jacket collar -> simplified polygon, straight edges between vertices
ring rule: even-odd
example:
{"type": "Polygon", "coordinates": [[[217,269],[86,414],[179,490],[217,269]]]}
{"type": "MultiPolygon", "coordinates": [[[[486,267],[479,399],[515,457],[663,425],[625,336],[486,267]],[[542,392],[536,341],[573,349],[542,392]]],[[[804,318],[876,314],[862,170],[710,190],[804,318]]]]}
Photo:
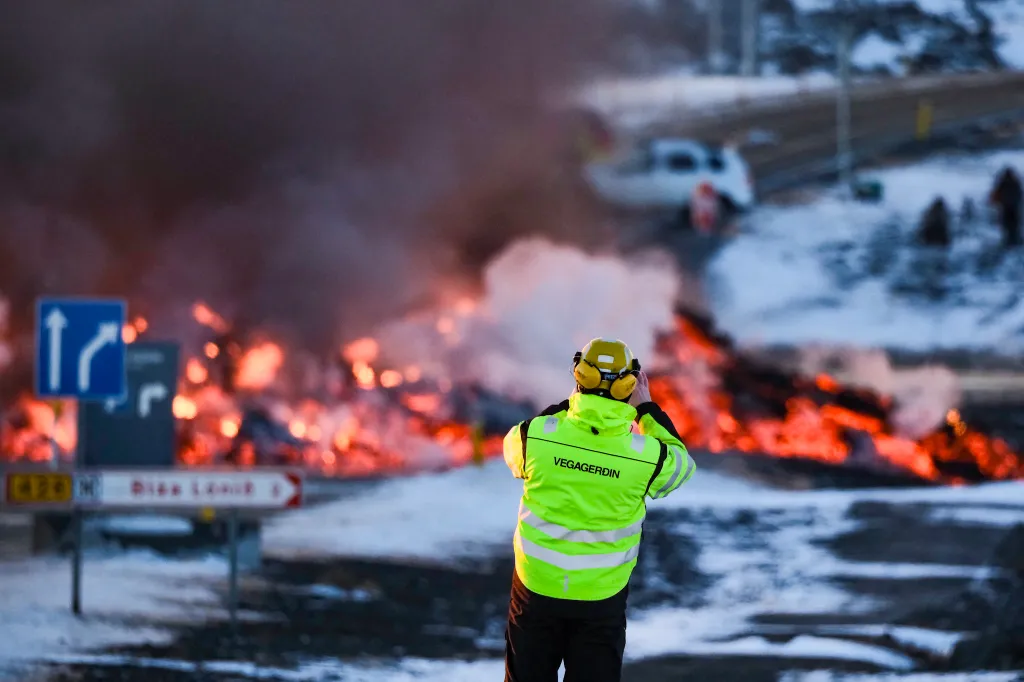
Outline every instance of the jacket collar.
{"type": "Polygon", "coordinates": [[[630,431],[631,424],[635,420],[637,413],[634,407],[626,403],[595,395],[575,393],[569,397],[570,406],[567,415],[568,420],[589,430],[594,430],[603,435],[622,435],[630,431]]]}

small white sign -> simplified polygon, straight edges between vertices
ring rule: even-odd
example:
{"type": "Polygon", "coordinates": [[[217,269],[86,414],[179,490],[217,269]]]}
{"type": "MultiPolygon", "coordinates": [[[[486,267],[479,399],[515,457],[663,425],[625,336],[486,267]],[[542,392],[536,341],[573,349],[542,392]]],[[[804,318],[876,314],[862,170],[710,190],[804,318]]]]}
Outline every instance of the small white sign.
{"type": "Polygon", "coordinates": [[[100,470],[92,474],[98,479],[98,494],[80,501],[85,505],[96,507],[127,508],[195,508],[280,509],[300,506],[302,501],[303,478],[298,472],[277,470],[221,471],[100,470]]]}

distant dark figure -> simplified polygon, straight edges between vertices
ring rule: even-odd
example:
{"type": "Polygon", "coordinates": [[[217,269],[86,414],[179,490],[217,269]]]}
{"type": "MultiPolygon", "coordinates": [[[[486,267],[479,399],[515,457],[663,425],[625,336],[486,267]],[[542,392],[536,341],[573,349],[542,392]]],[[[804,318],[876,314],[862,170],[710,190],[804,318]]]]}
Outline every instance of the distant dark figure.
{"type": "Polygon", "coordinates": [[[998,177],[990,195],[990,202],[996,205],[1000,212],[1000,225],[1003,232],[1003,241],[1004,247],[1016,247],[1022,244],[1021,226],[1022,210],[1022,200],[1024,200],[1024,190],[1019,177],[1013,169],[1007,166],[1003,170],[998,177]]]}
{"type": "Polygon", "coordinates": [[[949,248],[951,241],[951,237],[949,224],[950,218],[948,207],[942,198],[938,197],[930,205],[922,217],[918,233],[918,239],[923,245],[949,248]]]}

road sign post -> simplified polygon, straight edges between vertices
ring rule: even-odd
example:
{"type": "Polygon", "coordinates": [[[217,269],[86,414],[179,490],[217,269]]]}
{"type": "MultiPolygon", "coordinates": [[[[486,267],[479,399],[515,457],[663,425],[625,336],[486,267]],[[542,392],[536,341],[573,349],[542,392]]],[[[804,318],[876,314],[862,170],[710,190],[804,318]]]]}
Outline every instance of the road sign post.
{"type": "Polygon", "coordinates": [[[71,605],[72,613],[76,615],[81,615],[81,584],[83,553],[83,522],[81,510],[73,509],[71,520],[71,530],[74,547],[72,557],[72,601],[71,605]]]}
{"type": "Polygon", "coordinates": [[[114,511],[176,511],[197,517],[213,509],[228,509],[228,549],[229,575],[228,606],[232,632],[238,632],[239,535],[242,512],[262,513],[299,507],[303,501],[304,476],[297,470],[267,468],[248,470],[227,469],[187,470],[142,469],[78,470],[70,472],[2,471],[0,509],[15,508],[25,510],[68,509],[72,518],[71,531],[75,547],[72,559],[72,584],[71,611],[78,616],[82,610],[82,521],[87,513],[114,511]]]}
{"type": "MultiPolygon", "coordinates": [[[[126,354],[122,331],[126,321],[127,307],[125,301],[112,299],[53,298],[37,300],[35,390],[37,397],[43,400],[69,398],[78,400],[80,404],[120,398],[126,394],[126,354]]],[[[72,610],[76,615],[80,613],[82,546],[82,512],[76,507],[72,511],[71,526],[72,544],[72,610]]],[[[81,450],[83,434],[79,434],[76,450],[81,450]]],[[[50,467],[57,468],[56,456],[50,467]]]]}
{"type": "Polygon", "coordinates": [[[231,509],[229,517],[228,527],[229,541],[229,615],[231,632],[233,637],[237,637],[238,633],[238,554],[239,526],[239,515],[237,509],[231,509]]]}

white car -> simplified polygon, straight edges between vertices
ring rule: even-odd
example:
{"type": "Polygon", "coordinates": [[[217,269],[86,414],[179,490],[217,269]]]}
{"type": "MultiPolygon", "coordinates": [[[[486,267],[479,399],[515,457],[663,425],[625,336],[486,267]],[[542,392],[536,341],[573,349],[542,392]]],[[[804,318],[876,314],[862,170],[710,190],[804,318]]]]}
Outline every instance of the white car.
{"type": "Polygon", "coordinates": [[[749,166],[736,149],[729,147],[715,147],[692,140],[680,139],[655,139],[641,146],[624,158],[587,165],[585,171],[589,184],[601,199],[614,206],[627,210],[668,212],[681,215],[686,211],[695,189],[702,182],[710,183],[718,195],[722,209],[729,213],[748,211],[755,203],[753,178],[749,166]]]}

